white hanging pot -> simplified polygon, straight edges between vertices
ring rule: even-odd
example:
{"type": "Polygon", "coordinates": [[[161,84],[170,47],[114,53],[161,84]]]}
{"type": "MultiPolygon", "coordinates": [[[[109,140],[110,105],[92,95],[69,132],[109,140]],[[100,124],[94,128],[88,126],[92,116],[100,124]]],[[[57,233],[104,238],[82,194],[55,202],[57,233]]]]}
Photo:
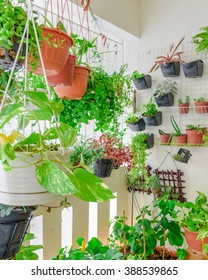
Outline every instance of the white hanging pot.
{"type": "MultiPolygon", "coordinates": [[[[16,168],[18,167],[25,166],[25,163],[20,160],[16,159],[11,162],[11,164],[14,168],[11,171],[7,172],[4,169],[0,161],[0,202],[1,204],[21,206],[26,206],[46,204],[56,200],[61,196],[54,194],[50,193],[39,184],[35,172],[35,166],[24,167],[22,168],[16,168]]],[[[59,158],[61,162],[65,161],[66,162],[69,156],[69,153],[65,153],[63,156],[61,151],[54,151],[49,154],[54,155],[59,158]]],[[[38,155],[34,155],[26,160],[33,162],[38,160],[38,155]]],[[[27,153],[19,153],[18,156],[24,157],[27,153]]]]}

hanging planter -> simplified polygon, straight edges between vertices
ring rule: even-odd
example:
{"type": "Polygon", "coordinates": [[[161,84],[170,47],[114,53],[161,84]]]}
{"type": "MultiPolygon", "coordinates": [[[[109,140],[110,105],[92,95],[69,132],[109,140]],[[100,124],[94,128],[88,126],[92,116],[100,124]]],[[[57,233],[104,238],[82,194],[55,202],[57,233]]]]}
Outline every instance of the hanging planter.
{"type": "Polygon", "coordinates": [[[178,62],[169,62],[171,63],[161,64],[160,66],[162,73],[164,77],[175,77],[180,75],[180,63],[178,62]]]}
{"type": "Polygon", "coordinates": [[[192,62],[186,63],[182,63],[182,67],[185,77],[189,78],[193,78],[202,77],[203,73],[203,61],[201,60],[197,60],[192,62]]]}
{"type": "Polygon", "coordinates": [[[0,215],[0,259],[10,259],[15,256],[15,255],[19,250],[24,238],[32,218],[32,212],[37,208],[35,207],[27,207],[26,209],[14,207],[10,214],[10,215],[2,217],[0,215]]]}
{"type": "Polygon", "coordinates": [[[77,99],[77,100],[81,99],[84,94],[86,93],[87,87],[88,75],[89,77],[90,69],[87,67],[83,66],[75,65],[74,74],[72,85],[73,86],[66,86],[58,85],[54,87],[54,89],[58,96],[62,99],[72,100],[77,99]]]}
{"type": "Polygon", "coordinates": [[[188,163],[189,160],[192,155],[189,150],[181,148],[180,148],[177,154],[173,156],[174,160],[184,163],[188,163]]]}
{"type": "Polygon", "coordinates": [[[66,63],[63,69],[56,75],[52,76],[48,76],[47,78],[49,86],[53,86],[53,87],[57,85],[71,86],[73,81],[75,64],[76,57],[73,55],[68,55],[68,58],[66,63]]]}
{"type": "Polygon", "coordinates": [[[133,81],[135,86],[137,90],[143,90],[151,88],[152,84],[152,79],[150,75],[144,75],[144,76],[139,78],[135,78],[133,81]]]}
{"type": "Polygon", "coordinates": [[[147,126],[157,126],[161,125],[162,121],[162,112],[160,111],[158,111],[155,115],[151,116],[145,116],[143,113],[143,117],[145,122],[147,126]]]}
{"type": "MultiPolygon", "coordinates": [[[[49,38],[47,39],[42,39],[40,47],[41,47],[41,52],[43,59],[44,66],[46,73],[47,76],[56,75],[63,69],[66,63],[68,58],[69,48],[73,45],[73,41],[69,35],[62,31],[58,28],[51,28],[44,26],[42,26],[43,31],[42,34],[42,38],[49,38]]],[[[42,66],[40,61],[39,59],[37,69],[33,72],[37,75],[43,75],[43,71],[42,66]]],[[[30,58],[29,56],[29,64],[33,63],[33,59],[32,54],[30,58]]]]}
{"type": "MultiPolygon", "coordinates": [[[[35,172],[36,168],[35,166],[27,167],[27,173],[24,168],[17,168],[22,166],[22,161],[18,160],[14,160],[12,164],[15,168],[8,172],[5,171],[3,167],[2,162],[0,162],[0,203],[8,205],[13,205],[20,206],[25,205],[25,206],[45,204],[49,203],[58,199],[60,197],[57,195],[49,192],[39,184],[35,172]]],[[[48,154],[50,160],[50,155],[54,155],[59,158],[63,162],[67,162],[68,158],[68,152],[64,155],[57,151],[53,151],[48,154]]],[[[34,161],[37,157],[38,160],[38,155],[33,155],[30,161],[34,161]]],[[[22,154],[18,155],[24,157],[25,154],[21,155],[22,154]]],[[[30,158],[27,159],[30,160],[30,158]]]]}
{"type": "Polygon", "coordinates": [[[173,106],[174,102],[174,95],[170,92],[163,95],[159,96],[154,96],[155,101],[159,108],[160,107],[166,107],[173,106]]]}
{"type": "Polygon", "coordinates": [[[151,149],[154,145],[154,134],[149,134],[146,140],[145,141],[145,142],[147,145],[146,149],[151,149]]]}
{"type": "Polygon", "coordinates": [[[135,122],[127,122],[128,127],[133,131],[141,131],[145,130],[146,125],[144,120],[145,119],[141,118],[139,119],[135,122]]]}
{"type": "Polygon", "coordinates": [[[110,177],[111,173],[113,169],[113,160],[108,159],[104,158],[99,160],[98,160],[93,164],[94,172],[95,175],[102,178],[109,177],[110,177]]]}

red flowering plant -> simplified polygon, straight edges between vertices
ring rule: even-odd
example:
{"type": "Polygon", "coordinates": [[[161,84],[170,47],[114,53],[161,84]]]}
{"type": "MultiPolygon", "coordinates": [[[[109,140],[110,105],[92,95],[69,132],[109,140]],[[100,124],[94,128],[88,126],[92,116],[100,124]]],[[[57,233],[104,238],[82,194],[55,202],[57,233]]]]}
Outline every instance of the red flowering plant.
{"type": "Polygon", "coordinates": [[[73,148],[73,152],[70,155],[70,163],[85,167],[90,166],[97,160],[105,159],[109,159],[113,161],[113,168],[118,168],[124,165],[127,169],[131,168],[132,160],[133,156],[128,145],[124,145],[122,141],[118,138],[114,136],[107,136],[106,134],[102,134],[97,138],[91,138],[85,139],[83,136],[80,141],[77,142],[73,148]]]}
{"type": "Polygon", "coordinates": [[[182,43],[185,37],[183,37],[174,48],[174,44],[171,45],[169,50],[168,51],[166,56],[158,56],[155,61],[155,63],[151,69],[150,72],[156,71],[159,67],[161,64],[165,64],[175,62],[185,62],[181,59],[181,55],[183,52],[177,50],[182,43]]]}

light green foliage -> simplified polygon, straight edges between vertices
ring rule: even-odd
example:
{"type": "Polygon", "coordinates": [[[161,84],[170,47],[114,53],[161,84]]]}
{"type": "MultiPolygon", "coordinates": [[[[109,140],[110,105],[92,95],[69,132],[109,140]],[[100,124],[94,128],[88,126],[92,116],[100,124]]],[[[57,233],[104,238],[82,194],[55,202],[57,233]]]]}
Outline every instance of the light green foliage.
{"type": "Polygon", "coordinates": [[[154,91],[154,95],[157,96],[163,96],[168,93],[173,93],[171,94],[176,95],[178,92],[178,85],[176,81],[169,79],[167,79],[162,81],[157,84],[156,85],[154,91]]]}
{"type": "Polygon", "coordinates": [[[199,33],[198,33],[192,37],[192,42],[195,46],[196,51],[201,52],[207,52],[208,50],[208,26],[204,26],[206,27],[201,27],[199,31],[199,33]]]}

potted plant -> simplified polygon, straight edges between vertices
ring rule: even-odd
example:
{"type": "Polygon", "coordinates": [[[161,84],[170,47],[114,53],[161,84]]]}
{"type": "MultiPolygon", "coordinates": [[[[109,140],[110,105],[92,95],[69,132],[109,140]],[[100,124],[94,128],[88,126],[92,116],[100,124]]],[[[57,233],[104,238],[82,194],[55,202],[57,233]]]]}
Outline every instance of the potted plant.
{"type": "MultiPolygon", "coordinates": [[[[15,67],[16,71],[17,70],[21,69],[23,65],[26,52],[26,46],[25,42],[26,38],[26,32],[25,28],[27,21],[27,10],[26,1],[21,1],[21,6],[19,2],[15,5],[12,1],[8,0],[2,0],[0,4],[0,18],[1,16],[0,28],[1,32],[0,37],[0,69],[11,70],[14,64],[15,59],[18,53],[19,48],[19,53],[15,67]]],[[[33,26],[32,20],[29,20],[28,26],[29,26],[28,30],[29,34],[28,39],[28,52],[31,53],[32,51],[34,57],[33,66],[36,64],[39,56],[38,52],[36,39],[33,26]]],[[[40,39],[42,35],[42,31],[38,24],[37,16],[35,12],[30,16],[33,16],[33,20],[35,25],[38,38],[40,39]]]]}
{"type": "Polygon", "coordinates": [[[185,99],[184,103],[182,99],[183,98],[179,98],[178,100],[178,104],[179,112],[181,114],[187,114],[189,112],[190,98],[189,96],[186,96],[185,99]]]}
{"type": "Polygon", "coordinates": [[[202,27],[199,29],[199,33],[198,33],[192,37],[192,42],[195,46],[195,50],[198,52],[203,52],[201,53],[207,52],[208,45],[207,43],[208,27],[208,26],[204,26],[206,27],[202,27]]]}
{"type": "Polygon", "coordinates": [[[137,90],[142,90],[151,88],[152,84],[152,79],[150,75],[146,75],[143,73],[140,74],[136,69],[132,74],[133,82],[137,90]]]}
{"type": "Polygon", "coordinates": [[[129,148],[126,144],[125,146],[120,139],[114,136],[107,136],[106,134],[102,134],[97,138],[88,138],[86,139],[82,138],[79,142],[75,143],[73,151],[70,155],[70,162],[76,167],[94,168],[94,173],[98,176],[103,178],[108,177],[111,175],[112,170],[124,166],[128,167],[131,163],[132,156],[129,148]]]}
{"type": "Polygon", "coordinates": [[[133,131],[141,131],[145,130],[146,125],[143,118],[138,116],[136,115],[138,114],[128,113],[128,115],[127,115],[125,120],[129,128],[133,131]]]}
{"type": "Polygon", "coordinates": [[[166,107],[169,106],[173,106],[174,102],[174,95],[176,95],[178,93],[177,82],[170,79],[167,79],[160,82],[155,86],[154,93],[154,97],[155,101],[159,107],[162,106],[166,107]]]}
{"type": "Polygon", "coordinates": [[[130,75],[126,74],[127,65],[122,65],[118,71],[114,71],[110,76],[102,67],[98,67],[92,68],[88,80],[87,90],[81,100],[67,100],[59,99],[55,94],[53,99],[63,104],[64,108],[61,114],[61,121],[70,125],[77,131],[79,132],[82,124],[86,124],[93,119],[95,123],[95,131],[101,131],[102,133],[115,131],[120,125],[120,118],[125,112],[127,107],[129,107],[131,103],[132,84],[130,75]]]}
{"type": "Polygon", "coordinates": [[[142,115],[143,118],[147,126],[157,126],[161,125],[162,121],[162,112],[158,110],[155,103],[154,102],[152,96],[147,104],[143,104],[141,108],[139,109],[144,111],[142,115]]]}
{"type": "Polygon", "coordinates": [[[9,259],[15,255],[19,250],[28,229],[30,222],[33,217],[33,211],[37,209],[37,206],[21,207],[12,206],[8,205],[0,204],[0,222],[1,242],[0,255],[0,259],[9,259]],[[19,234],[16,233],[19,232],[19,234]]]}
{"type": "Polygon", "coordinates": [[[182,203],[177,203],[181,210],[181,214],[179,217],[180,224],[184,227],[185,234],[185,238],[188,245],[188,250],[193,254],[200,255],[204,255],[207,259],[208,255],[208,226],[207,222],[208,210],[207,196],[203,193],[198,191],[197,196],[194,202],[189,201],[182,203]]]}
{"type": "Polygon", "coordinates": [[[182,148],[180,148],[178,152],[178,153],[173,155],[173,159],[180,162],[187,163],[188,163],[189,160],[192,155],[189,150],[182,148]]]}
{"type": "Polygon", "coordinates": [[[178,146],[183,145],[187,143],[187,135],[184,133],[182,133],[173,115],[171,117],[171,123],[173,128],[175,132],[173,134],[173,139],[176,145],[178,146]]]}
{"type": "Polygon", "coordinates": [[[170,144],[172,140],[172,135],[171,133],[167,133],[160,129],[158,130],[160,138],[160,143],[163,144],[170,144]]]}
{"type": "Polygon", "coordinates": [[[71,86],[57,85],[54,88],[55,91],[59,97],[59,98],[68,99],[72,99],[72,100],[76,99],[80,100],[85,93],[86,93],[89,74],[90,74],[90,69],[89,67],[84,60],[84,56],[85,56],[91,52],[95,56],[100,56],[98,55],[96,42],[97,38],[91,39],[93,40],[88,40],[84,37],[80,38],[77,34],[71,33],[70,37],[71,36],[73,40],[73,45],[70,49],[69,51],[70,55],[72,55],[76,58],[75,62],[74,73],[72,82],[71,86]]]}
{"type": "Polygon", "coordinates": [[[183,61],[181,58],[181,54],[184,52],[178,51],[177,51],[179,47],[182,43],[185,37],[183,37],[174,48],[174,44],[171,45],[169,50],[168,51],[166,56],[158,56],[156,59],[155,63],[152,68],[151,67],[150,73],[157,70],[160,66],[163,76],[166,77],[170,77],[179,76],[180,72],[180,62],[184,62],[183,61]]]}
{"type": "Polygon", "coordinates": [[[206,101],[205,97],[202,97],[194,99],[195,103],[195,108],[197,113],[199,114],[208,113],[208,101],[206,101]]]}
{"type": "Polygon", "coordinates": [[[192,61],[190,62],[182,63],[182,67],[184,74],[186,78],[193,78],[202,77],[203,73],[203,68],[204,64],[202,60],[200,59],[198,60],[192,61]]]}
{"type": "Polygon", "coordinates": [[[204,144],[204,140],[203,138],[206,133],[207,129],[206,127],[200,127],[200,125],[196,126],[192,125],[186,125],[187,142],[192,145],[199,145],[204,144]]]}

